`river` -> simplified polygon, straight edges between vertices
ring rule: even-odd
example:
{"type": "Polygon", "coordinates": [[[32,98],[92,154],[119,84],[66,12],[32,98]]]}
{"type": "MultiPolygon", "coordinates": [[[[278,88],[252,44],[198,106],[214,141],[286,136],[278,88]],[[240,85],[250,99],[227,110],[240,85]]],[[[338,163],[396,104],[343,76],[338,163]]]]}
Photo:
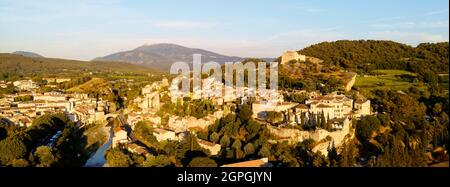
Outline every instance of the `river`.
{"type": "Polygon", "coordinates": [[[105,153],[110,147],[112,143],[113,131],[111,127],[111,126],[108,125],[104,127],[105,132],[109,132],[109,136],[107,142],[100,147],[99,148],[95,153],[94,155],[93,155],[89,158],[84,166],[85,167],[104,167],[106,163],[105,153]]]}

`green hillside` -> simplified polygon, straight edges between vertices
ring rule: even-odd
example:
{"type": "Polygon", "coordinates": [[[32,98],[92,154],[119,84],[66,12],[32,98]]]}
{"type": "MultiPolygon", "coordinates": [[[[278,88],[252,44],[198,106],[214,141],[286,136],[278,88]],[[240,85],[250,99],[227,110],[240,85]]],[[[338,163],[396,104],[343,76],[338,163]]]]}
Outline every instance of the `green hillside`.
{"type": "Polygon", "coordinates": [[[325,64],[338,66],[349,70],[353,70],[359,73],[366,73],[376,69],[397,69],[410,71],[415,73],[424,74],[426,70],[431,70],[434,74],[443,73],[448,73],[449,57],[449,43],[447,42],[430,44],[432,43],[427,43],[421,44],[416,47],[390,41],[362,40],[355,41],[341,40],[342,41],[330,42],[323,42],[300,50],[299,53],[323,59],[325,64]],[[425,69],[422,67],[428,67],[425,69]]]}
{"type": "Polygon", "coordinates": [[[66,73],[71,74],[75,73],[98,72],[104,72],[141,73],[152,72],[152,70],[148,68],[136,65],[120,62],[92,62],[72,60],[59,59],[49,58],[32,58],[19,55],[2,53],[0,56],[0,78],[1,80],[4,76],[13,75],[29,76],[38,75],[59,74],[66,73]]]}

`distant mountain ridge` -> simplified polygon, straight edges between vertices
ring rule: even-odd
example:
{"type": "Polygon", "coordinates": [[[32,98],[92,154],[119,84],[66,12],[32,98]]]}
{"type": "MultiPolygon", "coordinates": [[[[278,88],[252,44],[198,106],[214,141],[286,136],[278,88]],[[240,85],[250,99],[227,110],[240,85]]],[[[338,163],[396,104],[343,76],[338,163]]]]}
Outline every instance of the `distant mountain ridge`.
{"type": "Polygon", "coordinates": [[[44,56],[42,56],[36,53],[25,51],[16,51],[11,54],[14,54],[21,55],[26,57],[35,58],[44,58],[44,56]]]}
{"type": "MultiPolygon", "coordinates": [[[[202,54],[202,62],[206,62],[213,61],[222,64],[226,62],[235,62],[244,60],[245,58],[234,56],[228,56],[205,50],[201,49],[194,48],[190,48],[174,44],[164,43],[160,44],[148,45],[144,45],[137,48],[129,51],[125,51],[112,54],[94,59],[93,61],[119,61],[146,66],[147,67],[164,71],[169,71],[172,64],[180,61],[185,62],[192,63],[193,54],[202,54]]],[[[274,59],[268,58],[264,58],[265,61],[270,61],[274,59]]]]}

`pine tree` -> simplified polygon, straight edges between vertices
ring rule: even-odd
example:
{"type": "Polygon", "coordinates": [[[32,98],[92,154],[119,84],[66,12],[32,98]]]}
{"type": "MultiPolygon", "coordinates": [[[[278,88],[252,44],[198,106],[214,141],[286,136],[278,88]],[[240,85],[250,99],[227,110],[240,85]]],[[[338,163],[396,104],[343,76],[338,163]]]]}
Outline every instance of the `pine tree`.
{"type": "Polygon", "coordinates": [[[325,118],[324,112],[322,112],[320,117],[320,121],[321,127],[323,129],[329,130],[327,128],[327,122],[325,118]]]}

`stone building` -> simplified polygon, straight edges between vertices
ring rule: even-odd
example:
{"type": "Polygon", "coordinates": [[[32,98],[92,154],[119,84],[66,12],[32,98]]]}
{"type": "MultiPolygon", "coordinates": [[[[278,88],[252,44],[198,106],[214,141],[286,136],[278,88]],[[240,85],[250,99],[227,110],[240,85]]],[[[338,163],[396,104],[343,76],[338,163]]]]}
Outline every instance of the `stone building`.
{"type": "Polygon", "coordinates": [[[372,114],[371,111],[370,100],[360,99],[359,99],[354,102],[355,116],[355,117],[359,117],[367,115],[371,115],[372,114]]]}
{"type": "Polygon", "coordinates": [[[156,138],[158,142],[166,140],[177,140],[177,137],[174,131],[170,131],[165,129],[156,128],[154,129],[153,130],[153,134],[156,138]]]}
{"type": "Polygon", "coordinates": [[[116,131],[115,130],[112,142],[112,148],[116,148],[117,147],[121,144],[125,144],[129,142],[129,139],[126,131],[122,129],[120,129],[116,131]]]}
{"type": "Polygon", "coordinates": [[[209,150],[211,155],[213,156],[218,154],[219,153],[221,149],[221,145],[219,144],[217,144],[203,140],[199,139],[197,140],[200,146],[205,149],[209,150]]]}
{"type": "Polygon", "coordinates": [[[36,83],[31,80],[18,80],[20,81],[15,81],[14,80],[13,85],[16,87],[20,90],[31,90],[36,88],[40,88],[39,87],[36,83]]]}
{"type": "Polygon", "coordinates": [[[302,55],[295,51],[288,51],[284,53],[283,54],[281,57],[281,64],[284,64],[290,62],[288,61],[296,60],[302,62],[306,61],[306,56],[304,55],[302,55]]]}

